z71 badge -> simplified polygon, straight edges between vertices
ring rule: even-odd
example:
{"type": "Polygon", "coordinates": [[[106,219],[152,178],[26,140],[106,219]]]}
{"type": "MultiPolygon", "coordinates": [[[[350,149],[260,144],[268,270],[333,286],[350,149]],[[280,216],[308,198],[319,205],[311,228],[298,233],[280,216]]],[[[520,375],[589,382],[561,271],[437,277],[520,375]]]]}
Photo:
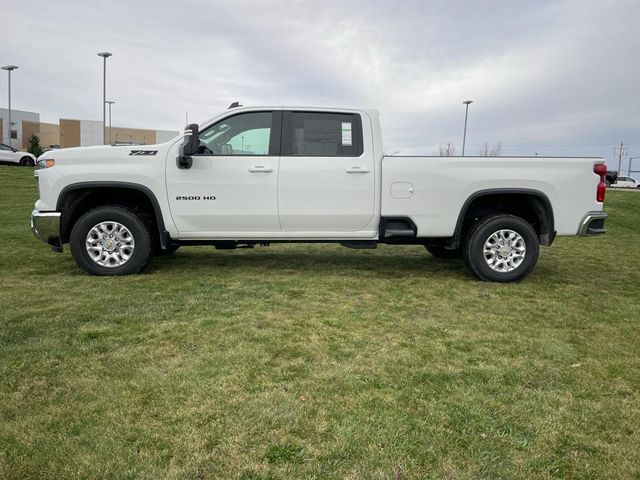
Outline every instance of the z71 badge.
{"type": "Polygon", "coordinates": [[[157,154],[157,150],[131,150],[129,155],[132,156],[153,156],[157,154]]]}

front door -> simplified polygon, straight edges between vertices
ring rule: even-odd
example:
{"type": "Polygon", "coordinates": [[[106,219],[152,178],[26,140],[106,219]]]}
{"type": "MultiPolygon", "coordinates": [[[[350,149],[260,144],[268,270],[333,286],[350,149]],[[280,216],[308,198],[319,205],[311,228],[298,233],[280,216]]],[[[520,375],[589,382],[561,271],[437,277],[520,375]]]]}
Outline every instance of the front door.
{"type": "Polygon", "coordinates": [[[279,175],[279,189],[278,193],[280,222],[284,232],[297,232],[304,236],[331,237],[370,229],[369,225],[374,213],[375,166],[372,148],[364,148],[360,114],[320,112],[283,112],[283,136],[279,175]]]}
{"type": "Polygon", "coordinates": [[[215,237],[244,239],[259,237],[261,232],[274,232],[280,230],[277,205],[277,193],[281,111],[241,112],[225,118],[204,129],[199,134],[201,145],[199,154],[193,156],[193,163],[191,169],[178,169],[174,162],[167,161],[167,185],[172,216],[182,238],[194,238],[215,237]]]}

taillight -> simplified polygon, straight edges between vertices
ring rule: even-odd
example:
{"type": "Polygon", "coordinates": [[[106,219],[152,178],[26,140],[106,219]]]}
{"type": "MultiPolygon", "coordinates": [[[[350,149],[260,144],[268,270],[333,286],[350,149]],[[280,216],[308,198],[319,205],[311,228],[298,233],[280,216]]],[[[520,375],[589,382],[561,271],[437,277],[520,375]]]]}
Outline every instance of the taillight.
{"type": "Polygon", "coordinates": [[[600,180],[597,187],[597,191],[596,198],[598,202],[604,202],[606,190],[606,185],[605,180],[607,169],[606,164],[597,164],[593,166],[593,172],[599,176],[600,180]]]}

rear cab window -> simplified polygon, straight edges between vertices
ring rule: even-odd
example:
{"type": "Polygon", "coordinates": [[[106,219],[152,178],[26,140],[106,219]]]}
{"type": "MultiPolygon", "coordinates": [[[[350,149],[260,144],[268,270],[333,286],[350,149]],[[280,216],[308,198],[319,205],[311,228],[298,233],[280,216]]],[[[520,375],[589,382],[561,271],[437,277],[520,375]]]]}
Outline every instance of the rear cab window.
{"type": "Polygon", "coordinates": [[[357,157],[363,153],[362,125],[360,115],[351,113],[284,111],[283,116],[283,122],[282,155],[293,156],[357,157]]]}

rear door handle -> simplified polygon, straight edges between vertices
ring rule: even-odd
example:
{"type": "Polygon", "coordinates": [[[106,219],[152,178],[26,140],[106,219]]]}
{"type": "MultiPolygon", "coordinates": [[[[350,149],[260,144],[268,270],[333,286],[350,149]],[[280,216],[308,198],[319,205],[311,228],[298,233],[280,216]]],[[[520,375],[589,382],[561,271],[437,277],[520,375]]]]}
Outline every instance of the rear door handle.
{"type": "Polygon", "coordinates": [[[368,173],[369,171],[370,170],[359,166],[354,166],[347,169],[346,168],[346,173],[368,173]]]}
{"type": "Polygon", "coordinates": [[[269,173],[273,172],[273,168],[269,168],[264,166],[254,166],[249,168],[248,171],[252,173],[269,173]]]}

